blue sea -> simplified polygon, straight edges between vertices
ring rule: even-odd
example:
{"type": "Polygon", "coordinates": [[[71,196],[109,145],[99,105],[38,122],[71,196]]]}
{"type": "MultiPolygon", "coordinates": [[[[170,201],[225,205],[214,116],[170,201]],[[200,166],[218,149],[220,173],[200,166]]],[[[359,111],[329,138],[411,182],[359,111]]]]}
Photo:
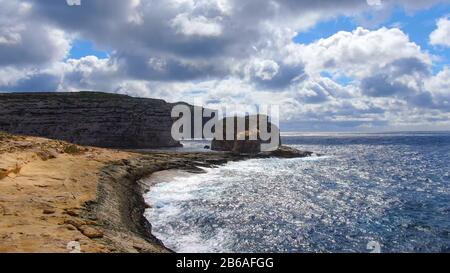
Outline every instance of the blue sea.
{"type": "MultiPolygon", "coordinates": [[[[145,197],[152,207],[146,211],[146,216],[153,226],[153,233],[171,249],[179,252],[370,252],[374,244],[383,252],[450,252],[450,133],[338,134],[291,134],[282,138],[283,144],[305,150],[309,150],[321,155],[302,159],[259,159],[229,163],[218,168],[209,169],[203,174],[174,173],[163,182],[156,185],[145,197]]],[[[196,145],[190,144],[189,149],[196,145]]]]}

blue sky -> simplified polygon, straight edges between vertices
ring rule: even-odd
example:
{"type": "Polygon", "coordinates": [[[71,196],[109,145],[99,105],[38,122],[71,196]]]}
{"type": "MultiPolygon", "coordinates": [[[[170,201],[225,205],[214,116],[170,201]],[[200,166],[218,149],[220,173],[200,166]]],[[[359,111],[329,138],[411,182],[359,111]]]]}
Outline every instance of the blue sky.
{"type": "Polygon", "coordinates": [[[97,48],[92,41],[86,40],[77,39],[73,41],[71,49],[69,54],[67,58],[75,59],[79,59],[86,56],[95,56],[100,59],[103,59],[108,58],[110,52],[106,51],[97,49],[97,48]]]}
{"type": "MultiPolygon", "coordinates": [[[[442,59],[433,63],[433,73],[437,73],[446,65],[450,64],[450,48],[446,47],[430,45],[429,38],[430,34],[436,29],[436,24],[437,20],[450,15],[450,10],[448,4],[439,4],[429,8],[417,11],[405,11],[405,9],[398,7],[392,10],[387,17],[371,24],[363,23],[356,18],[346,16],[342,16],[321,22],[306,32],[302,32],[293,39],[297,43],[308,44],[320,39],[329,37],[340,31],[346,31],[350,32],[360,26],[374,30],[381,27],[398,27],[409,36],[410,40],[432,54],[440,57],[442,59]]],[[[346,78],[343,83],[349,82],[346,78]]]]}

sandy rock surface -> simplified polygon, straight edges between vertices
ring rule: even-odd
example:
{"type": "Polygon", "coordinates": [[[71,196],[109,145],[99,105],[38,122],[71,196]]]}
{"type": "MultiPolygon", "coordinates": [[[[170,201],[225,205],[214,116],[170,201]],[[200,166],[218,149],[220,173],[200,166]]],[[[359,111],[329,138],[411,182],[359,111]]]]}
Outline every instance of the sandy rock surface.
{"type": "Polygon", "coordinates": [[[92,239],[101,238],[103,233],[101,227],[97,227],[95,220],[88,223],[79,217],[85,202],[96,198],[97,185],[99,169],[107,162],[131,157],[129,153],[103,149],[79,147],[63,142],[31,137],[21,137],[0,133],[0,252],[69,252],[68,244],[74,241],[78,242],[83,252],[108,252],[114,249],[108,249],[107,244],[92,239]],[[81,222],[85,225],[75,227],[77,222],[81,222]]]}

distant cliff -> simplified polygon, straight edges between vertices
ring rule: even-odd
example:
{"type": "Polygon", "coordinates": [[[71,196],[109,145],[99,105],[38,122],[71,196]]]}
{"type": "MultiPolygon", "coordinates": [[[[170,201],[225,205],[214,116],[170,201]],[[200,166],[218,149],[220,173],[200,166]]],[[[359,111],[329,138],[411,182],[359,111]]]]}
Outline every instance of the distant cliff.
{"type": "Polygon", "coordinates": [[[142,98],[136,98],[124,95],[95,92],[78,92],[76,93],[6,93],[0,94],[0,131],[5,131],[10,133],[44,137],[63,140],[78,144],[102,147],[127,148],[147,148],[180,146],[180,143],[171,137],[171,129],[173,121],[170,115],[171,113],[172,105],[162,100],[142,98]]]}

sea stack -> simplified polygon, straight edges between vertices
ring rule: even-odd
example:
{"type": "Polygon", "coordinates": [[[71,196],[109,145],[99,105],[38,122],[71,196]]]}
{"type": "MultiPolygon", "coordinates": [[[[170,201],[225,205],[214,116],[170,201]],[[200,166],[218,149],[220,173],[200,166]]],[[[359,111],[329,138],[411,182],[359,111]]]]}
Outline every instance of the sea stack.
{"type": "Polygon", "coordinates": [[[261,128],[259,127],[260,121],[267,121],[268,133],[274,132],[277,136],[271,136],[278,138],[278,143],[271,150],[277,150],[281,145],[280,131],[278,127],[272,123],[270,123],[267,115],[255,115],[254,116],[236,117],[229,117],[222,120],[223,124],[222,129],[222,140],[215,138],[212,141],[211,146],[211,150],[218,151],[225,151],[240,154],[254,154],[262,152],[262,145],[265,144],[271,143],[272,139],[267,140],[263,140],[261,136],[261,128]],[[234,131],[232,140],[227,139],[227,124],[234,123],[234,131]],[[256,120],[257,122],[256,128],[250,128],[250,120],[256,120]],[[238,123],[245,124],[243,130],[238,130],[238,123]]]}

